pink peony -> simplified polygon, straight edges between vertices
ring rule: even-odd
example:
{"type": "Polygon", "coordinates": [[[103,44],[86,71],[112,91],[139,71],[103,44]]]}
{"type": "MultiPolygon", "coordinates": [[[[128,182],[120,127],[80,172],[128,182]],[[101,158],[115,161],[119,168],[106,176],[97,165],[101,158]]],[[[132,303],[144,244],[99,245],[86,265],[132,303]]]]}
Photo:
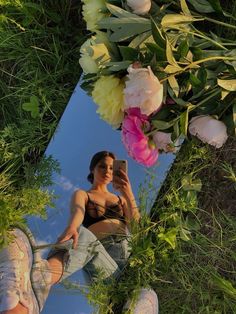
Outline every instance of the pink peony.
{"type": "Polygon", "coordinates": [[[163,95],[163,85],[159,82],[158,78],[154,75],[150,67],[146,68],[138,68],[135,64],[130,66],[127,70],[129,74],[127,76],[126,86],[124,89],[124,95],[125,109],[133,108],[136,107],[140,108],[142,114],[150,115],[161,107],[162,103],[163,95]]]}
{"type": "Polygon", "coordinates": [[[172,140],[171,139],[171,133],[167,133],[159,131],[157,131],[153,136],[153,140],[156,145],[156,146],[158,149],[159,150],[163,150],[165,152],[174,152],[175,150],[175,148],[172,140]]]}
{"type": "Polygon", "coordinates": [[[224,123],[211,117],[212,116],[205,115],[201,115],[199,116],[193,117],[190,121],[189,126],[189,130],[190,134],[195,136],[199,138],[202,142],[207,143],[218,148],[222,147],[222,146],[226,141],[228,137],[227,134],[227,129],[224,123]]]}
{"type": "Polygon", "coordinates": [[[145,135],[143,130],[150,130],[150,124],[146,115],[141,114],[139,108],[128,109],[128,115],[124,118],[122,126],[122,139],[123,143],[127,150],[129,155],[135,160],[139,163],[149,167],[153,165],[156,161],[158,157],[158,151],[154,144],[150,144],[149,138],[145,135]]]}
{"type": "Polygon", "coordinates": [[[144,14],[148,13],[151,7],[151,0],[127,0],[127,2],[128,6],[132,9],[135,14],[143,15],[144,14]]]}

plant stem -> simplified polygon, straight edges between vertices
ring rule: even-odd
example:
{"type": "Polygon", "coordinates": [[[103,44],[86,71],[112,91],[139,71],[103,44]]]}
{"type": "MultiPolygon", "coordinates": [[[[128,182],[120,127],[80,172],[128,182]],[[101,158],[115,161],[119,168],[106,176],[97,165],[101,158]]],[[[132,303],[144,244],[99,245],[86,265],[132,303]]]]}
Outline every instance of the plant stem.
{"type": "Polygon", "coordinates": [[[160,79],[160,83],[162,83],[167,80],[169,79],[169,78],[184,72],[189,69],[193,68],[196,65],[198,65],[205,62],[215,60],[229,60],[236,61],[236,57],[228,57],[220,56],[216,56],[214,57],[210,57],[199,60],[196,61],[191,63],[180,71],[176,71],[176,72],[166,77],[161,80],[160,79]]]}
{"type": "Polygon", "coordinates": [[[236,30],[236,26],[234,25],[219,21],[213,19],[208,17],[204,17],[204,19],[210,22],[220,25],[227,27],[232,28],[236,30]]]}

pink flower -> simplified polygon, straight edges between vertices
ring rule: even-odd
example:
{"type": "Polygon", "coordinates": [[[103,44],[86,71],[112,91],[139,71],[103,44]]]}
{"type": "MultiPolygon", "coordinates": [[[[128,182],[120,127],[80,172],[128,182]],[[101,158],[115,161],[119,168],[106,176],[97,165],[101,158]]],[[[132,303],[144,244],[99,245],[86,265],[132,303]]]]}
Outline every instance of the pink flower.
{"type": "Polygon", "coordinates": [[[142,115],[139,108],[133,108],[128,110],[128,115],[124,118],[122,126],[122,139],[123,143],[127,150],[129,155],[135,160],[139,163],[149,167],[153,165],[156,161],[158,157],[158,150],[156,149],[155,144],[150,142],[149,138],[144,134],[144,130],[148,131],[150,128],[150,124],[146,115],[142,115]]]}
{"type": "Polygon", "coordinates": [[[151,7],[151,0],[127,0],[127,2],[128,6],[132,9],[134,13],[141,15],[148,13],[151,7]]]}
{"type": "Polygon", "coordinates": [[[133,108],[136,107],[140,108],[142,114],[150,115],[161,107],[163,98],[163,85],[159,82],[158,78],[154,75],[150,67],[144,68],[140,68],[135,64],[130,66],[127,70],[129,74],[127,76],[127,80],[125,84],[126,86],[124,89],[124,95],[125,109],[133,108]]]}
{"type": "Polygon", "coordinates": [[[167,133],[159,131],[157,131],[157,132],[153,134],[153,140],[156,145],[156,146],[158,149],[159,150],[163,150],[165,152],[174,152],[175,150],[175,148],[172,140],[171,139],[171,133],[167,133]]]}
{"type": "Polygon", "coordinates": [[[201,115],[199,116],[193,117],[190,121],[189,126],[189,130],[190,134],[195,136],[199,138],[202,142],[207,143],[218,148],[222,147],[222,146],[226,141],[228,137],[227,133],[227,129],[224,123],[211,117],[212,116],[205,115],[201,115]]]}

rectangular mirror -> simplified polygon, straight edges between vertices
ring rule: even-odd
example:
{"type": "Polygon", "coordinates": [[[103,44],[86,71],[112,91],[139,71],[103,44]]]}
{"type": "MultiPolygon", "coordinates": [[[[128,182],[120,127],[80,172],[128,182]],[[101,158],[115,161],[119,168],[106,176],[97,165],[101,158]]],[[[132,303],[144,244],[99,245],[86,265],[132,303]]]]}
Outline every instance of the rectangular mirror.
{"type": "MultiPolygon", "coordinates": [[[[167,172],[175,157],[173,154],[164,154],[160,155],[157,163],[153,168],[147,168],[137,163],[129,157],[122,143],[120,131],[112,129],[107,123],[100,119],[96,111],[96,106],[91,98],[77,84],[53,138],[48,146],[45,155],[50,155],[59,162],[61,170],[61,174],[54,174],[53,180],[55,184],[49,188],[54,191],[57,196],[54,209],[48,208],[48,217],[46,221],[35,217],[29,219],[29,226],[36,238],[39,245],[54,243],[66,226],[70,212],[69,206],[72,193],[77,189],[81,188],[85,190],[89,190],[90,184],[86,179],[89,172],[89,163],[92,156],[97,152],[103,150],[114,152],[118,159],[124,159],[128,160],[128,174],[136,200],[138,200],[140,188],[146,187],[149,193],[145,210],[149,211],[156,197],[161,184],[165,177],[167,172]],[[151,188],[150,186],[150,178],[152,178],[151,188]]],[[[61,313],[59,314],[68,313],[68,304],[70,309],[70,314],[84,314],[92,313],[93,309],[88,303],[85,297],[80,294],[71,291],[58,284],[53,287],[51,291],[42,313],[44,314],[61,313]]],[[[83,271],[78,271],[71,280],[78,282],[81,287],[86,287],[83,271]]],[[[43,257],[47,257],[47,248],[43,253],[43,257]]],[[[111,183],[109,189],[112,191],[111,183]]]]}

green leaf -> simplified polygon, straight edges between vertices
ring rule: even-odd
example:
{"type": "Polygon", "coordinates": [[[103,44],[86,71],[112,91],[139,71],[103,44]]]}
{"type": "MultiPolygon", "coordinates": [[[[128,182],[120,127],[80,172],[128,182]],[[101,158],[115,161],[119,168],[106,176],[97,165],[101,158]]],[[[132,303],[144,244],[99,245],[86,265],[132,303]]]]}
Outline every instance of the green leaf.
{"type": "Polygon", "coordinates": [[[164,70],[165,73],[170,74],[174,74],[180,72],[184,71],[183,70],[178,64],[174,65],[170,65],[170,64],[166,66],[164,70]]]}
{"type": "Polygon", "coordinates": [[[166,41],[162,34],[162,33],[157,24],[153,18],[151,18],[151,25],[152,31],[152,35],[157,45],[162,48],[165,49],[166,45],[166,41]]]}
{"type": "Polygon", "coordinates": [[[176,67],[176,68],[180,68],[177,63],[175,59],[173,54],[172,47],[168,39],[166,39],[166,54],[167,60],[171,66],[172,65],[176,67]]]}
{"type": "Polygon", "coordinates": [[[193,87],[197,87],[202,85],[202,83],[198,78],[198,77],[191,73],[190,72],[189,79],[189,80],[191,84],[193,87]]]}
{"type": "Polygon", "coordinates": [[[178,14],[166,14],[162,19],[161,24],[163,28],[174,28],[174,26],[178,26],[181,24],[192,23],[192,22],[204,20],[205,19],[201,18],[198,19],[188,15],[178,14]]]}
{"type": "Polygon", "coordinates": [[[136,48],[140,46],[142,42],[143,42],[150,37],[151,37],[151,31],[147,31],[143,33],[138,35],[133,39],[132,40],[129,44],[129,47],[134,48],[136,48]]]}
{"type": "Polygon", "coordinates": [[[179,85],[175,77],[174,76],[170,76],[169,78],[168,76],[168,80],[169,84],[175,95],[177,97],[179,96],[179,92],[180,90],[179,85]]]}
{"type": "Polygon", "coordinates": [[[167,86],[168,92],[171,98],[179,105],[183,107],[187,107],[189,103],[180,98],[175,97],[175,95],[172,89],[168,86],[168,88],[167,86]]]}
{"type": "Polygon", "coordinates": [[[31,113],[32,118],[35,118],[39,116],[39,102],[37,97],[35,96],[31,96],[30,98],[30,102],[28,103],[23,103],[22,105],[22,109],[31,113]]]}
{"type": "Polygon", "coordinates": [[[138,56],[138,50],[130,47],[124,46],[118,46],[121,54],[124,61],[131,60],[137,60],[138,56]]]}
{"type": "Polygon", "coordinates": [[[230,281],[223,278],[215,274],[212,274],[212,280],[215,286],[219,289],[226,294],[230,296],[234,299],[236,300],[236,289],[235,289],[230,281]]]}
{"type": "Polygon", "coordinates": [[[181,42],[177,50],[177,51],[181,58],[182,56],[182,58],[186,57],[187,54],[189,50],[189,46],[187,40],[185,40],[181,42]]]}
{"type": "Polygon", "coordinates": [[[180,116],[180,128],[181,134],[182,134],[186,136],[187,136],[188,128],[188,108],[187,110],[183,112],[180,116]]]}
{"type": "Polygon", "coordinates": [[[166,54],[165,50],[160,47],[157,45],[153,43],[147,43],[145,44],[148,49],[154,54],[155,54],[157,62],[158,61],[166,61],[166,54]]]}
{"type": "Polygon", "coordinates": [[[126,61],[114,62],[110,62],[105,65],[110,69],[108,70],[110,70],[114,72],[116,72],[122,70],[127,69],[130,64],[132,64],[132,61],[130,60],[126,61]]]}
{"type": "Polygon", "coordinates": [[[197,191],[197,192],[201,191],[202,185],[202,184],[200,179],[193,180],[192,175],[187,175],[183,177],[181,181],[182,187],[185,191],[197,191]]]}
{"type": "Polygon", "coordinates": [[[228,91],[235,92],[236,90],[236,79],[231,80],[227,80],[217,79],[217,81],[218,85],[228,91]]]}
{"type": "Polygon", "coordinates": [[[105,18],[98,22],[99,26],[106,29],[110,29],[114,32],[110,35],[110,40],[113,42],[117,42],[124,41],[137,35],[148,31],[151,29],[151,25],[150,20],[138,17],[139,18],[123,18],[107,17],[109,18],[105,18]]]}
{"type": "Polygon", "coordinates": [[[174,132],[172,133],[171,137],[172,141],[174,141],[180,136],[179,121],[176,121],[176,122],[173,127],[174,132]]]}
{"type": "Polygon", "coordinates": [[[203,87],[204,86],[205,86],[207,79],[207,73],[204,67],[205,66],[201,66],[197,71],[197,77],[201,83],[203,87]]]}
{"type": "Polygon", "coordinates": [[[26,8],[35,9],[33,10],[43,12],[43,7],[41,5],[31,2],[27,2],[22,5],[26,8]]]}
{"type": "Polygon", "coordinates": [[[170,230],[164,233],[165,232],[162,232],[158,234],[158,238],[160,238],[162,240],[166,241],[170,245],[172,249],[175,249],[176,245],[176,241],[177,229],[175,228],[171,228],[170,230]]]}
{"type": "Polygon", "coordinates": [[[188,230],[181,227],[179,231],[180,237],[183,241],[189,241],[190,239],[191,232],[188,230]]]}
{"type": "Polygon", "coordinates": [[[189,9],[185,0],[180,0],[180,2],[181,8],[184,14],[187,15],[191,15],[191,13],[189,9]]]}
{"type": "Polygon", "coordinates": [[[160,120],[152,120],[152,124],[159,130],[163,130],[167,129],[171,127],[175,124],[175,120],[168,122],[160,120]]]}
{"type": "Polygon", "coordinates": [[[139,16],[133,13],[127,11],[117,6],[107,3],[106,5],[111,14],[119,18],[139,18],[139,16]]]}
{"type": "Polygon", "coordinates": [[[216,12],[220,13],[224,12],[223,11],[219,0],[208,0],[208,1],[216,12]]]}
{"type": "Polygon", "coordinates": [[[203,13],[210,13],[215,11],[211,5],[207,0],[188,0],[189,3],[193,5],[193,6],[198,12],[203,13]]]}

